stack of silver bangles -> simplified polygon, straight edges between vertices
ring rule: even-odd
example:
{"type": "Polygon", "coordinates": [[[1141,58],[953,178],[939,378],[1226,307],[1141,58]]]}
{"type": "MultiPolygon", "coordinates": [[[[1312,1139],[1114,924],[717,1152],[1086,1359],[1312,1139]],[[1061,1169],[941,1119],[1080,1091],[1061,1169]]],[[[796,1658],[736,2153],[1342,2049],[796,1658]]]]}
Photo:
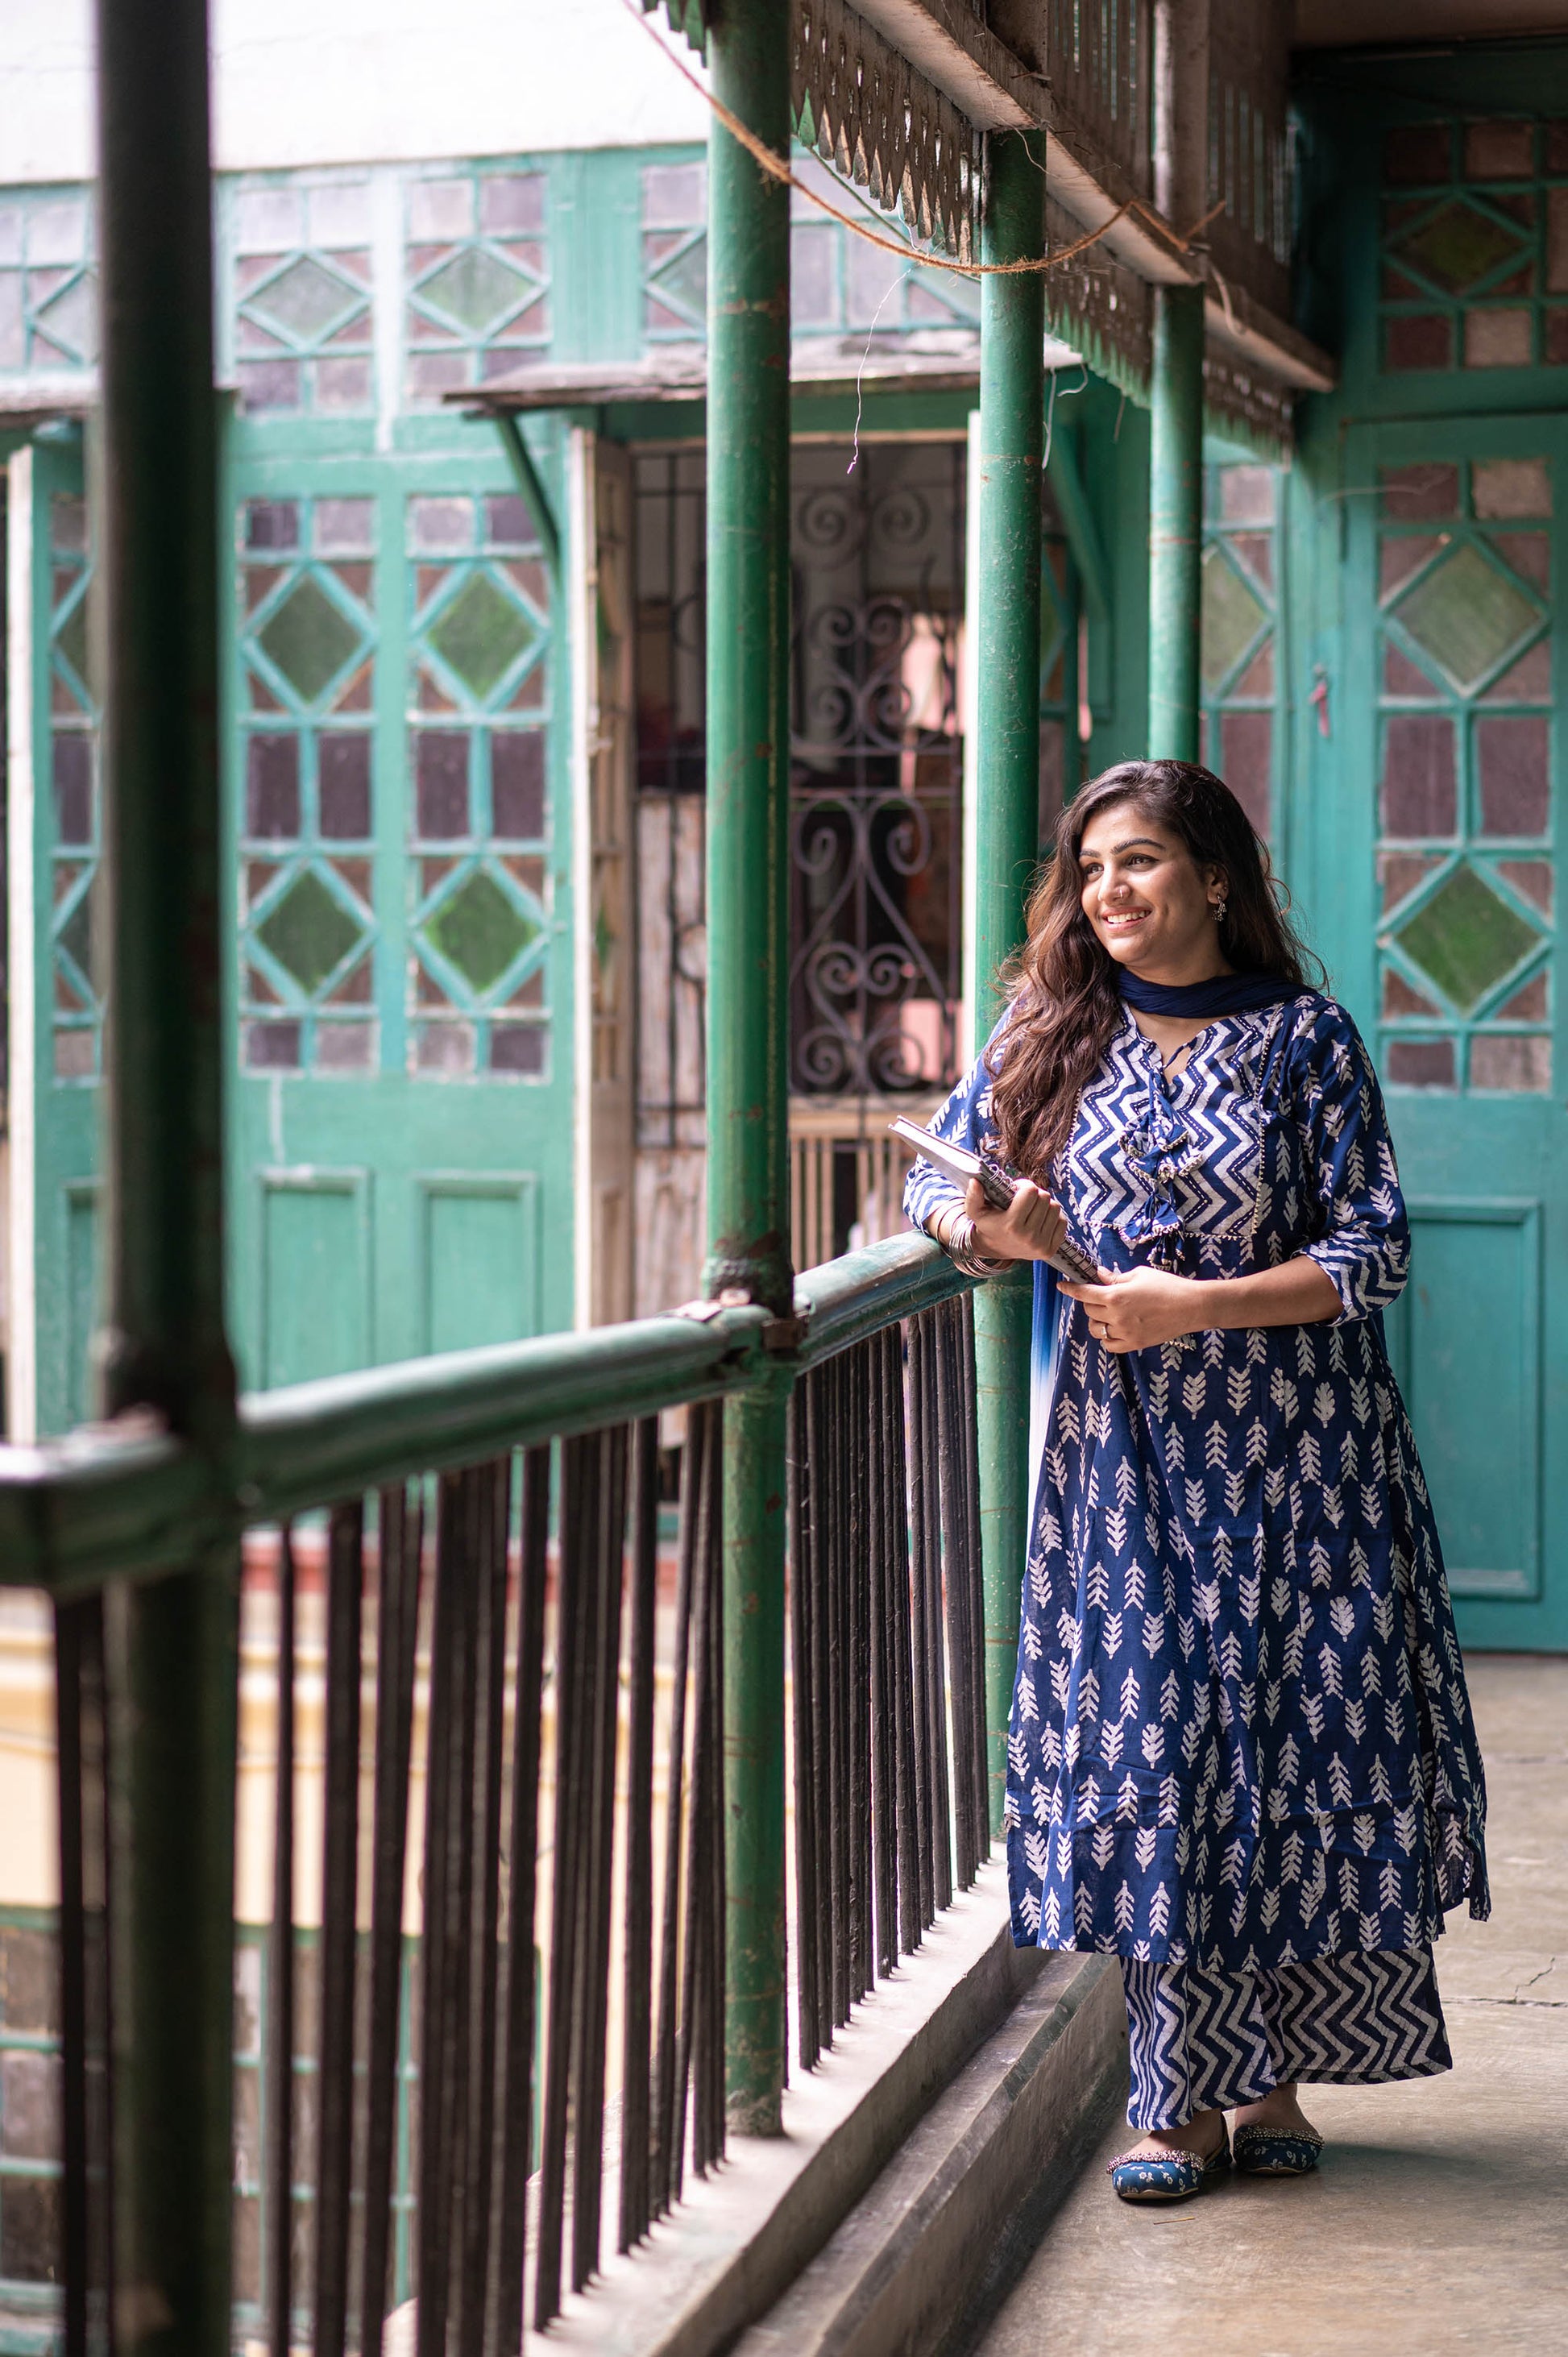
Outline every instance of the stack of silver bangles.
{"type": "Polygon", "coordinates": [[[975,1245],[975,1221],[969,1215],[961,1212],[953,1221],[942,1243],[942,1249],[962,1273],[980,1279],[1000,1275],[1013,1265],[1009,1260],[985,1255],[975,1245]]]}

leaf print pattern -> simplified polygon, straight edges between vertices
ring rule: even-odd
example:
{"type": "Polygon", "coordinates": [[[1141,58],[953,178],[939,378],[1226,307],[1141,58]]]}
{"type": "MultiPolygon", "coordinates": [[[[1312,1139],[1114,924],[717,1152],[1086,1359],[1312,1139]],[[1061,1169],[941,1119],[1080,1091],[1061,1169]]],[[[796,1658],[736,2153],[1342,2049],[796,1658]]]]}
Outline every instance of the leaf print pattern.
{"type": "MultiPolygon", "coordinates": [[[[1008,1835],[1015,1936],[1021,1945],[1104,1950],[1134,1961],[1256,1975],[1326,1957],[1426,1950],[1455,1904],[1487,1913],[1483,1777],[1427,1487],[1383,1342],[1380,1318],[1409,1274],[1409,1233],[1380,1089],[1356,1026],[1334,1001],[1306,991],[1287,1005],[1210,1023],[1173,1078],[1128,1016],[1080,1099],[1072,1136],[1049,1174],[1078,1249],[1111,1268],[1153,1262],[1193,1277],[1235,1277],[1307,1254],[1334,1282],[1340,1313],[1319,1325],[1207,1333],[1119,1357],[1100,1347],[1081,1305],[1059,1298],[1008,1749],[1008,1835]]],[[[989,1073],[983,1057],[947,1103],[937,1132],[995,1155],[989,1073]]],[[[955,1200],[950,1182],[917,1162],[905,1198],[915,1225],[955,1200]]]]}

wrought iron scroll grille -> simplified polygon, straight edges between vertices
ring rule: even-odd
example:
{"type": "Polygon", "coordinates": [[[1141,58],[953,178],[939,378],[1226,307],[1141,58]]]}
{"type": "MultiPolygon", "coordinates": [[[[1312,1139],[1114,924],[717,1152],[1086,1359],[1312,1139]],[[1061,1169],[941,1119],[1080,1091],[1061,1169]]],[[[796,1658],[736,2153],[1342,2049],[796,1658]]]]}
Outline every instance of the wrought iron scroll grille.
{"type": "MultiPolygon", "coordinates": [[[[793,546],[791,1081],[798,1096],[874,1098],[950,1085],[958,1071],[962,735],[959,692],[963,583],[963,453],[960,444],[880,444],[864,447],[851,474],[848,445],[798,447],[793,459],[793,546]]],[[[638,457],[638,699],[642,1027],[639,1048],[639,1143],[648,1146],[700,1144],[703,982],[700,809],[703,757],[702,454],[647,452],[638,457]]]]}
{"type": "Polygon", "coordinates": [[[963,476],[959,445],[880,446],[863,452],[852,475],[837,447],[797,452],[792,493],[793,556],[791,1077],[802,1094],[890,1095],[957,1077],[962,738],[958,697],[962,597],[963,476]]]}

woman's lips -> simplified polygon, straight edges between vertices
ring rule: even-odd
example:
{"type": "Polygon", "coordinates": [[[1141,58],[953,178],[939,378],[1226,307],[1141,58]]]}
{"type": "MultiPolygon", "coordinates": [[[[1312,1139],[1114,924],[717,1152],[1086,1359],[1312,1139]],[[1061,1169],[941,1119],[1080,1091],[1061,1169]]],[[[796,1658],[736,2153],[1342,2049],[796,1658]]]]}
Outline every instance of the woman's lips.
{"type": "Polygon", "coordinates": [[[1147,920],[1152,911],[1145,909],[1125,911],[1101,911],[1099,922],[1108,930],[1121,931],[1127,931],[1147,920]]]}

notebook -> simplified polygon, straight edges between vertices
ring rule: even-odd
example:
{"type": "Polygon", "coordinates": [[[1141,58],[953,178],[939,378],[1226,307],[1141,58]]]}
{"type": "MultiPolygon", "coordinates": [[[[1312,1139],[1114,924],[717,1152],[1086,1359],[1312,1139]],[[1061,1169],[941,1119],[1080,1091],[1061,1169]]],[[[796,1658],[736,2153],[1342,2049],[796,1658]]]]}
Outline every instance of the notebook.
{"type": "MultiPolygon", "coordinates": [[[[1015,1190],[1014,1180],[969,1149],[940,1138],[901,1115],[889,1123],[889,1129],[961,1189],[972,1180],[977,1180],[988,1202],[997,1210],[1006,1210],[1011,1203],[1015,1190]]],[[[1058,1254],[1050,1255],[1047,1264],[1073,1281],[1098,1282],[1098,1272],[1086,1262],[1070,1243],[1064,1242],[1058,1254]]]]}

